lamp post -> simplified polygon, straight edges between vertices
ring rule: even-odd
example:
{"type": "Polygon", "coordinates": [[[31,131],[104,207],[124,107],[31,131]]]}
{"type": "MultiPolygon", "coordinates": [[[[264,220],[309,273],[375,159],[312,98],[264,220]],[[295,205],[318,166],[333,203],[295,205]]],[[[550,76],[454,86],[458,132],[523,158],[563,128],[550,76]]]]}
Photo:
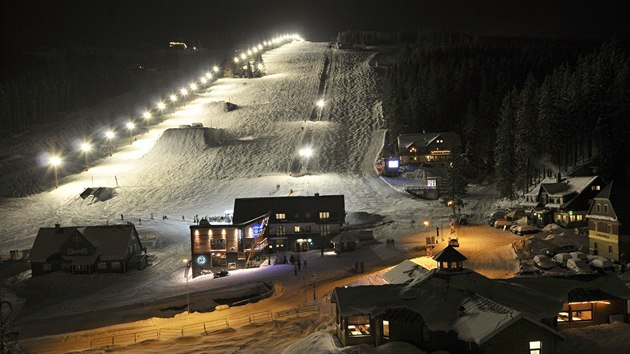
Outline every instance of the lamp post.
{"type": "Polygon", "coordinates": [[[127,128],[129,133],[129,139],[131,145],[132,143],[132,132],[135,127],[135,124],[132,122],[128,122],[126,125],[127,128]]]}
{"type": "Polygon", "coordinates": [[[150,112],[149,111],[146,111],[143,113],[143,117],[145,121],[146,126],[148,127],[149,121],[150,120],[152,116],[150,112]]]}
{"type": "Polygon", "coordinates": [[[304,166],[304,172],[305,174],[308,173],[308,164],[310,156],[312,156],[313,152],[313,149],[309,147],[305,147],[299,150],[299,155],[304,158],[306,158],[306,162],[304,166]]]}
{"type": "Polygon", "coordinates": [[[158,102],[157,107],[159,113],[160,121],[162,121],[162,115],[163,111],[166,107],[166,105],[163,101],[159,101],[161,102],[158,102]]]}
{"type": "Polygon", "coordinates": [[[53,167],[55,180],[55,188],[58,188],[58,181],[57,166],[61,164],[61,158],[55,155],[52,155],[49,162],[52,167],[53,167]]]}
{"type": "Polygon", "coordinates": [[[313,300],[316,300],[316,293],[315,282],[315,278],[316,274],[314,273],[311,274],[312,284],[313,296],[313,300]]]}
{"type": "Polygon", "coordinates": [[[85,171],[88,171],[88,155],[92,148],[91,146],[92,145],[87,142],[83,142],[81,145],[81,150],[83,151],[85,158],[85,171]]]}
{"type": "Polygon", "coordinates": [[[187,311],[188,315],[190,314],[190,310],[189,293],[189,289],[188,284],[189,274],[188,274],[191,267],[191,261],[187,259],[183,259],[183,262],[185,265],[184,277],[186,281],[186,291],[187,307],[187,311]]]}

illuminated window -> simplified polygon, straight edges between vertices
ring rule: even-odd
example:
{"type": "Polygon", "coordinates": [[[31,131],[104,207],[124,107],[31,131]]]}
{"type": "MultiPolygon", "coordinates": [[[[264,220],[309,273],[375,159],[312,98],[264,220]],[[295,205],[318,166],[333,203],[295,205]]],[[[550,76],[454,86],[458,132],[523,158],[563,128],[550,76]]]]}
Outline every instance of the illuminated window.
{"type": "Polygon", "coordinates": [[[529,344],[530,354],[538,354],[542,353],[542,342],[540,341],[530,341],[529,344]]]}
{"type": "Polygon", "coordinates": [[[330,217],[330,213],[327,211],[321,211],[323,212],[319,212],[319,217],[321,220],[328,219],[330,217]]]}
{"type": "Polygon", "coordinates": [[[367,336],[371,334],[370,329],[370,320],[368,315],[364,315],[362,316],[349,316],[348,319],[348,328],[347,326],[349,336],[367,336]]]}
{"type": "Polygon", "coordinates": [[[591,186],[591,189],[595,191],[599,191],[601,188],[602,187],[598,185],[595,185],[591,186]]]}
{"type": "Polygon", "coordinates": [[[283,226],[278,226],[277,231],[277,235],[285,235],[286,233],[285,227],[283,226]]]}
{"type": "Polygon", "coordinates": [[[295,226],[294,227],[294,233],[300,233],[301,229],[302,228],[298,225],[297,225],[295,226]]]}
{"type": "Polygon", "coordinates": [[[574,322],[591,321],[593,320],[593,303],[573,303],[564,305],[562,311],[558,313],[557,321],[560,323],[574,322]]]}
{"type": "Polygon", "coordinates": [[[326,236],[330,233],[329,229],[329,225],[320,225],[320,232],[321,236],[326,236]]]}
{"type": "Polygon", "coordinates": [[[583,219],[583,215],[579,214],[576,216],[577,220],[578,221],[582,221],[583,219]]]}
{"type": "Polygon", "coordinates": [[[285,220],[286,218],[286,214],[284,213],[279,213],[275,214],[275,216],[277,220],[285,220]]]}
{"type": "Polygon", "coordinates": [[[576,218],[576,216],[574,215],[570,215],[570,220],[571,222],[575,222],[576,218]]]}
{"type": "Polygon", "coordinates": [[[387,320],[383,320],[382,323],[382,329],[383,327],[382,333],[383,337],[389,337],[390,334],[389,329],[390,329],[389,325],[389,321],[387,320]]]}
{"type": "Polygon", "coordinates": [[[608,233],[612,233],[612,226],[613,225],[609,224],[607,226],[607,231],[608,233]]]}

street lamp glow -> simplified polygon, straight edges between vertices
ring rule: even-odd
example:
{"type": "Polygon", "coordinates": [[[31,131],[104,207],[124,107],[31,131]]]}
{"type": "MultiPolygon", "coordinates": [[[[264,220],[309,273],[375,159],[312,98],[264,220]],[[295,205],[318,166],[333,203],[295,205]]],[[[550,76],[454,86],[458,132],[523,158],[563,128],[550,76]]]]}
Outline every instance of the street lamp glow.
{"type": "Polygon", "coordinates": [[[250,56],[252,56],[252,50],[250,49],[247,50],[247,55],[250,56]]]}
{"type": "Polygon", "coordinates": [[[170,101],[172,102],[176,102],[177,100],[177,96],[175,94],[171,94],[169,97],[170,101]]]}
{"type": "Polygon", "coordinates": [[[49,162],[52,167],[53,167],[55,180],[55,188],[58,188],[59,185],[58,182],[57,165],[58,167],[60,165],[62,161],[61,158],[55,155],[53,155],[52,157],[51,155],[49,162]]]}
{"type": "Polygon", "coordinates": [[[164,102],[160,101],[157,105],[157,107],[159,110],[163,110],[166,106],[164,102]]]}
{"type": "Polygon", "coordinates": [[[252,51],[254,52],[252,53],[257,53],[258,52],[258,48],[257,47],[253,47],[252,51]]]}
{"type": "Polygon", "coordinates": [[[264,69],[264,65],[261,63],[260,62],[257,66],[258,70],[262,71],[264,69]]]}
{"type": "Polygon", "coordinates": [[[219,70],[219,67],[215,65],[214,67],[213,65],[213,70],[216,74],[219,70]]]}
{"type": "Polygon", "coordinates": [[[197,86],[196,83],[191,83],[189,86],[192,91],[197,90],[197,86]]]}
{"type": "Polygon", "coordinates": [[[239,61],[239,58],[238,57],[234,57],[233,61],[236,63],[240,62],[239,61]]]}
{"type": "Polygon", "coordinates": [[[247,57],[245,53],[241,53],[240,58],[243,60],[245,60],[247,57]]]}
{"type": "Polygon", "coordinates": [[[187,94],[189,93],[187,89],[183,88],[180,90],[180,94],[183,96],[189,95],[187,94]]]}
{"type": "Polygon", "coordinates": [[[206,84],[208,80],[207,79],[206,77],[203,77],[200,79],[201,83],[206,84]]]}
{"type": "Polygon", "coordinates": [[[133,122],[130,122],[126,123],[126,125],[127,129],[131,131],[132,130],[135,128],[135,124],[133,122]]]}
{"type": "Polygon", "coordinates": [[[264,47],[260,44],[258,44],[257,48],[259,49],[257,50],[262,50],[263,48],[264,47]]]}
{"type": "Polygon", "coordinates": [[[318,100],[316,104],[319,108],[323,108],[325,104],[325,101],[323,99],[319,99],[321,100],[318,100]]]}
{"type": "Polygon", "coordinates": [[[87,142],[83,142],[81,145],[81,150],[84,152],[85,156],[85,169],[87,172],[88,168],[88,155],[92,148],[91,144],[90,144],[87,142]]]}
{"type": "Polygon", "coordinates": [[[313,149],[309,147],[304,147],[299,150],[299,155],[302,157],[310,158],[313,154],[313,149]]]}
{"type": "Polygon", "coordinates": [[[148,121],[151,117],[151,113],[147,111],[146,110],[143,114],[143,118],[148,121]]]}
{"type": "Polygon", "coordinates": [[[105,136],[108,140],[110,140],[114,138],[115,138],[115,132],[111,130],[107,130],[109,131],[106,131],[105,136]]]}

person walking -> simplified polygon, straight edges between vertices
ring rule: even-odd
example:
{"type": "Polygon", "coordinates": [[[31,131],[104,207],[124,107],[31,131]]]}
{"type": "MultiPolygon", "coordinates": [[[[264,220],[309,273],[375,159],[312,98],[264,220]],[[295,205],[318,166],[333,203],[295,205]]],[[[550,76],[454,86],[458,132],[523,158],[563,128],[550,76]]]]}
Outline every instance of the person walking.
{"type": "Polygon", "coordinates": [[[306,269],[307,265],[307,260],[305,259],[303,263],[304,268],[306,269]]]}
{"type": "Polygon", "coordinates": [[[141,218],[139,218],[139,225],[141,225],[141,218]]]}
{"type": "Polygon", "coordinates": [[[297,263],[298,271],[301,271],[302,263],[301,265],[301,261],[298,257],[297,263]]]}

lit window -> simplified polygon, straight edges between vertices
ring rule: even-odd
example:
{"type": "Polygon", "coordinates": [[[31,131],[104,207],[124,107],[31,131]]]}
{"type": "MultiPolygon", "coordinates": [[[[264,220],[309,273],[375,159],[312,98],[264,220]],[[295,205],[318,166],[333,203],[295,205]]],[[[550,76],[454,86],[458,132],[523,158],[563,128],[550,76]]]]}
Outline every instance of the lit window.
{"type": "Polygon", "coordinates": [[[277,235],[284,235],[286,234],[285,227],[283,226],[278,226],[277,231],[277,235]]]}
{"type": "Polygon", "coordinates": [[[279,213],[275,214],[276,219],[278,220],[282,220],[286,219],[286,214],[284,213],[279,213]]]}
{"type": "Polygon", "coordinates": [[[573,303],[564,305],[562,311],[558,313],[557,319],[558,323],[574,322],[589,321],[593,321],[593,303],[573,303]]]}
{"type": "Polygon", "coordinates": [[[320,219],[328,219],[330,217],[330,213],[327,211],[321,211],[323,212],[319,212],[319,215],[320,219]]]}
{"type": "Polygon", "coordinates": [[[583,216],[580,214],[579,214],[576,216],[577,220],[577,221],[581,221],[583,220],[583,216]]]}
{"type": "Polygon", "coordinates": [[[591,186],[592,190],[597,191],[599,191],[601,188],[602,187],[598,185],[595,185],[591,186]]]}
{"type": "Polygon", "coordinates": [[[330,233],[329,226],[324,224],[325,225],[320,225],[320,232],[321,236],[326,236],[330,233]]]}
{"type": "Polygon", "coordinates": [[[302,228],[298,225],[297,224],[294,228],[294,233],[300,233],[301,229],[302,228]]]}
{"type": "Polygon", "coordinates": [[[348,328],[347,326],[349,336],[367,336],[371,334],[370,329],[370,323],[369,316],[363,315],[365,316],[349,316],[348,319],[348,328]]]}
{"type": "Polygon", "coordinates": [[[388,320],[383,320],[382,323],[383,332],[382,330],[383,337],[389,337],[390,334],[389,329],[390,329],[389,325],[389,321],[388,320]]]}
{"type": "Polygon", "coordinates": [[[612,233],[613,232],[612,230],[612,226],[613,225],[609,224],[607,226],[607,231],[608,233],[612,233]]]}
{"type": "Polygon", "coordinates": [[[529,344],[530,354],[540,354],[542,351],[542,342],[540,341],[530,341],[529,344]]]}

